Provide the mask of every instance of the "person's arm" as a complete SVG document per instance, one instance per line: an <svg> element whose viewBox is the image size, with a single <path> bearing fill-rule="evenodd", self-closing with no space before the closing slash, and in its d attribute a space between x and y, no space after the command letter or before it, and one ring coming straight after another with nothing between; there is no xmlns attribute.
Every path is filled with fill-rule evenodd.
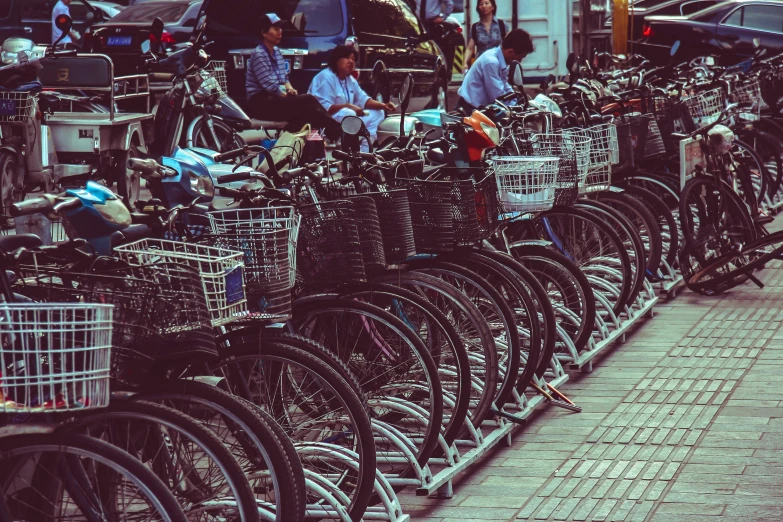
<svg viewBox="0 0 783 522"><path fill-rule="evenodd" d="M278 65L270 63L268 56L263 52L257 52L251 61L251 73L264 91L276 95L280 95L279 86L277 83L277 78L272 67Z"/></svg>
<svg viewBox="0 0 783 522"><path fill-rule="evenodd" d="M442 12L444 18L448 18L449 15L453 12L454 8L453 0L442 0L442 4L443 8Z"/></svg>
<svg viewBox="0 0 783 522"><path fill-rule="evenodd" d="M352 78L352 87L354 91L354 94L352 102L359 107L370 110L385 110L391 112L396 108L392 102L384 103L374 100L361 88L356 80Z"/></svg>
<svg viewBox="0 0 783 522"><path fill-rule="evenodd" d="M298 95L298 91L291 85L289 81L286 81L285 86L287 95Z"/></svg>
<svg viewBox="0 0 783 522"><path fill-rule="evenodd" d="M469 38L464 57L463 68L463 73L468 71L470 60L475 51L476 45L473 37Z"/></svg>

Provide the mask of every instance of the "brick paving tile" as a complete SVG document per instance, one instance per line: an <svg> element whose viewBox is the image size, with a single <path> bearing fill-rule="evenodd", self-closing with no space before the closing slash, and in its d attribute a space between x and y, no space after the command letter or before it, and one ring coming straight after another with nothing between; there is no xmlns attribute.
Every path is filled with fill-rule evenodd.
<svg viewBox="0 0 783 522"><path fill-rule="evenodd" d="M783 379L778 378L783 372L783 269L771 263L762 274L766 287L743 286L715 299L684 292L674 300L660 302L655 318L642 324L627 340L596 360L593 373L573 374L562 390L584 409L579 415L552 408L536 414L526 426L515 432L512 447L494 450L455 482L452 499L416 498L405 492L400 499L413 520L429 522L511 520L695 522L783 520Z"/></svg>

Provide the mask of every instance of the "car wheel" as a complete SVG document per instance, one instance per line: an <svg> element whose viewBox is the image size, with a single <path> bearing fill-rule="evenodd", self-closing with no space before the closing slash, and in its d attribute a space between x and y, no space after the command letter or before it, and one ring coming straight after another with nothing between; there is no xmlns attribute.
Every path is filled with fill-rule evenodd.
<svg viewBox="0 0 783 522"><path fill-rule="evenodd" d="M12 154L6 153L0 153L0 202L2 205L0 212L6 217L10 211L10 208L13 203L21 200L22 193L16 187L16 179L18 175L18 165L17 160ZM0 225L4 228L9 228L14 226L14 219L9 217L0 219Z"/></svg>
<svg viewBox="0 0 783 522"><path fill-rule="evenodd" d="M390 89L388 83L384 81L378 81L375 86L372 97L375 100L381 103L388 103L391 97L390 93Z"/></svg>
<svg viewBox="0 0 783 522"><path fill-rule="evenodd" d="M438 109L447 112L448 110L448 92L447 85L445 80L441 80L437 85L432 97L431 104L431 108Z"/></svg>
<svg viewBox="0 0 783 522"><path fill-rule="evenodd" d="M126 164L128 159L139 157L137 146L134 142L125 155L119 156L123 161L115 166L115 173L117 185L117 192L125 204L131 211L135 211L135 203L140 199L141 185L140 173L127 168Z"/></svg>

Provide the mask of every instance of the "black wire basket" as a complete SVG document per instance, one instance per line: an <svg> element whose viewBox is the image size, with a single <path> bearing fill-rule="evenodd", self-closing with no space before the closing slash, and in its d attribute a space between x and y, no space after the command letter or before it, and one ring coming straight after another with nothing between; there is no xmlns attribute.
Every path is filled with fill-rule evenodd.
<svg viewBox="0 0 783 522"><path fill-rule="evenodd" d="M354 207L350 201L337 200L306 205L298 207L301 220L297 245L297 279L306 285L325 286L362 281L366 279Z"/></svg>
<svg viewBox="0 0 783 522"><path fill-rule="evenodd" d="M410 213L415 243L415 249L417 253L441 253L454 251L455 242L455 232L453 212L453 190L451 182L418 180L398 178L393 182L395 186L407 188L410 205Z"/></svg>
<svg viewBox="0 0 783 522"><path fill-rule="evenodd" d="M632 130L632 125L628 119L623 119L625 120L615 122L616 131L618 140L619 152L619 159L618 168L626 168L633 167L635 163Z"/></svg>
<svg viewBox="0 0 783 522"><path fill-rule="evenodd" d="M358 232L363 262L366 270L385 268L387 264L385 254L383 237L379 218L379 214L374 199L365 195L355 195L347 198L353 205Z"/></svg>
<svg viewBox="0 0 783 522"><path fill-rule="evenodd" d="M406 189L396 189L379 192L368 192L361 195L373 199L377 210L382 236L386 263L398 264L417 253L412 221L409 197Z"/></svg>
<svg viewBox="0 0 783 522"><path fill-rule="evenodd" d="M186 359L191 362L194 357L212 358L218 355L211 319L199 273L190 267L173 263L162 263L153 265L116 268L100 274L38 271L37 277L21 280L15 291L39 301L114 304L111 373L113 378L128 382L139 382L148 372L150 364Z"/></svg>

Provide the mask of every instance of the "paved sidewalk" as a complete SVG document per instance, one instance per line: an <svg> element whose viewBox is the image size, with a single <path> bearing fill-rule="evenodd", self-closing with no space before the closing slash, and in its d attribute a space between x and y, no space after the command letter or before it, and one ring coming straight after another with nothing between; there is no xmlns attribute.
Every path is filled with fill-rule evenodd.
<svg viewBox="0 0 783 522"><path fill-rule="evenodd" d="M404 496L401 501L413 520L431 522L510 520L668 521L765 520L783 520L783 360L783 270L777 261L763 272L764 290L748 284L720 297L708 298L684 291L672 301L661 301L654 317L632 333L627 341L596 361L593 373L576 375L562 388L585 411L577 414L551 408L532 419L527 426L516 431L512 448L497 448L455 482L453 499L443 500Z"/></svg>

